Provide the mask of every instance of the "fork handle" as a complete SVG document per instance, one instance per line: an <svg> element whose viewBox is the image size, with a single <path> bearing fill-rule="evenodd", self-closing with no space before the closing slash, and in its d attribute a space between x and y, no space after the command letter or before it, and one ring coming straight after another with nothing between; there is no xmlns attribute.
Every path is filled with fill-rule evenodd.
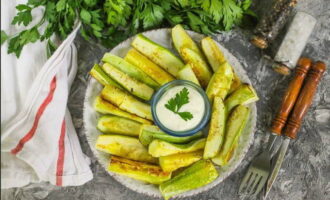
<svg viewBox="0 0 330 200"><path fill-rule="evenodd" d="M316 61L318 62L314 63L311 69L308 74L305 82L301 92L295 105L292 113L284 130L284 134L288 137L292 139L295 139L298 131L300 127L302 120L311 104L319 82L322 76L326 69L326 64L320 61Z"/></svg>
<svg viewBox="0 0 330 200"><path fill-rule="evenodd" d="M281 135L282 130L284 126L285 125L290 112L292 109L295 103L302 85L307 73L310 68L312 64L312 63L311 59L307 58L300 58L297 65L298 65L296 69L295 74L288 87L283 97L281 105L279 110L276 116L273 121L271 129L272 133L276 134L277 135Z"/></svg>

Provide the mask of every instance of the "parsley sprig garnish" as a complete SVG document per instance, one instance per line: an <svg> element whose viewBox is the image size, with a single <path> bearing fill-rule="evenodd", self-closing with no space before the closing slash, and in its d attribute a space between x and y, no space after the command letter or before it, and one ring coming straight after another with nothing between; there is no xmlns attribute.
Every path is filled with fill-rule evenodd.
<svg viewBox="0 0 330 200"><path fill-rule="evenodd" d="M175 97L171 98L165 105L165 107L181 117L184 121L190 120L194 117L193 116L190 112L180 112L181 107L184 105L189 103L189 96L188 98L189 92L188 90L185 86L180 92L175 95Z"/></svg>

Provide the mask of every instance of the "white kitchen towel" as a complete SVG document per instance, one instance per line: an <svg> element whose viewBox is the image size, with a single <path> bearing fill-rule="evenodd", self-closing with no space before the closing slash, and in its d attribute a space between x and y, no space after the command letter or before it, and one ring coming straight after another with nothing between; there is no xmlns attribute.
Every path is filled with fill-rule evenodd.
<svg viewBox="0 0 330 200"><path fill-rule="evenodd" d="M58 186L81 185L92 179L93 175L89 167L90 161L83 153L67 107L68 94L77 69L77 51L73 41L81 24L77 24L73 31L47 61L45 54L45 42L27 45L18 60L12 55L6 55L6 44L1 47L1 107L5 109L1 113L1 188L20 187L35 182L46 181ZM10 21L13 17L15 6L18 2L8 0L2 2L1 13L2 29L12 34L22 28L10 26ZM43 11L38 9L34 14L36 19Z"/></svg>

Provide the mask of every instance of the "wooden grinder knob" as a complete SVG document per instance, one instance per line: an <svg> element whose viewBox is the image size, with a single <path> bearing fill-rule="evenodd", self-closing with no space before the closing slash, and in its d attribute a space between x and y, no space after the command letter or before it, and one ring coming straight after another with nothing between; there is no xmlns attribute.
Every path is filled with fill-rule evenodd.
<svg viewBox="0 0 330 200"><path fill-rule="evenodd" d="M311 104L319 82L322 76L326 69L326 67L325 63L319 61L315 63L314 63L309 72L303 87L300 93L297 101L291 114L287 124L284 130L284 134L288 137L292 139L295 139L298 131L300 127L302 120Z"/></svg>
<svg viewBox="0 0 330 200"><path fill-rule="evenodd" d="M312 63L311 59L307 58L300 58L298 62L294 77L293 78L290 83L283 97L283 99L279 110L276 116L273 121L271 129L272 132L278 135L281 135L282 130L286 123L286 121L295 103L298 96L304 80L308 71L311 67Z"/></svg>

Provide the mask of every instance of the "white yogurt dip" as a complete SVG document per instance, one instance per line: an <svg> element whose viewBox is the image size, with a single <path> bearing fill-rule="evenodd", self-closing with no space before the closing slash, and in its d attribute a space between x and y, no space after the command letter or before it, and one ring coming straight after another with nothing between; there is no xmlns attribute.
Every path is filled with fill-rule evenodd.
<svg viewBox="0 0 330 200"><path fill-rule="evenodd" d="M190 130L196 127L200 123L203 118L205 110L205 103L203 97L197 90L190 86L175 86L164 93L159 100L156 105L156 114L161 124L172 131L176 131L180 132ZM171 98L174 98L183 88L187 88L188 91L189 103L185 104L180 108L180 112L189 112L193 115L192 119L186 121L177 114L165 107L165 106Z"/></svg>

